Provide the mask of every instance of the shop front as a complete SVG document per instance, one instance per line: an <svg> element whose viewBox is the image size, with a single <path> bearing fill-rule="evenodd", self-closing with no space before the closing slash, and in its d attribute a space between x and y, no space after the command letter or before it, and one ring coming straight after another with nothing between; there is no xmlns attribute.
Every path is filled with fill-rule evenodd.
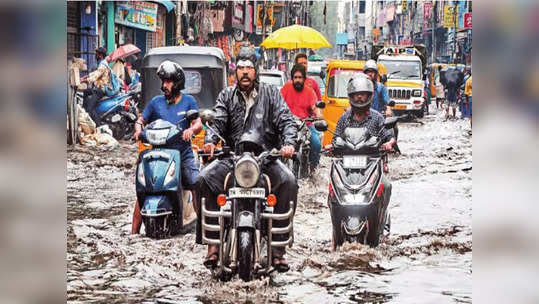
<svg viewBox="0 0 539 304"><path fill-rule="evenodd" d="M175 40L174 33L175 28L174 24L176 23L174 10L175 6L171 1L159 1L158 3L150 2L137 2L126 1L115 3L115 15L114 19L115 25L115 47L130 43L135 45L141 49L141 54L143 57L145 53L152 48L169 45L174 45Z"/></svg>

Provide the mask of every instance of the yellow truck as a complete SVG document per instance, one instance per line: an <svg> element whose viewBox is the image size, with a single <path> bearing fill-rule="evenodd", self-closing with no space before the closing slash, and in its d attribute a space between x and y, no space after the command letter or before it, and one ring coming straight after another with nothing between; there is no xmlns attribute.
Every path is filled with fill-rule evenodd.
<svg viewBox="0 0 539 304"><path fill-rule="evenodd" d="M375 45L373 48L373 59L377 60L377 63L384 66L387 72L387 80L385 84L389 94L390 100L395 100L395 106L392 108L396 115L407 113L411 113L420 118L424 116L425 107L426 107L424 95L425 82L424 81L424 73L426 66L425 47L422 45L400 46Z"/></svg>

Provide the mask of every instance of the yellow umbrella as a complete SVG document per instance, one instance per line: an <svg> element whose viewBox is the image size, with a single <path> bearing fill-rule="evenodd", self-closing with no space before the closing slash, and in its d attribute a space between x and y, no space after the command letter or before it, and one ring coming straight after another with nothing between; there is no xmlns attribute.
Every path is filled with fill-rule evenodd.
<svg viewBox="0 0 539 304"><path fill-rule="evenodd" d="M300 25L294 25L282 28L281 28L269 35L260 45L267 49L276 48L290 49L305 48L313 49L326 48L331 48L332 46L322 34L316 30L312 28Z"/></svg>

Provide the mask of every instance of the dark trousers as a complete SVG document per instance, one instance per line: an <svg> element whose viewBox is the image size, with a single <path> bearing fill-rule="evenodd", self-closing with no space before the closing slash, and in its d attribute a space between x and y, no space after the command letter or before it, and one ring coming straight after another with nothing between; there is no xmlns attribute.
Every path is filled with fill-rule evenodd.
<svg viewBox="0 0 539 304"><path fill-rule="evenodd" d="M208 210L215 211L219 210L216 199L218 195L224 193L224 181L226 176L230 171L233 175L233 162L229 159L224 160L215 160L207 166L200 172L198 186L199 199L197 200L200 205L202 197L206 199L206 207ZM271 190L277 197L277 203L274 209L274 213L285 213L289 211L289 201L294 202L294 211L296 207L298 188L297 181L293 174L281 161L278 160L266 166L262 171L270 178L271 184ZM202 244L200 213L201 208L198 208L197 243ZM272 222L274 227L285 227L289 224L290 220L276 220ZM206 231L206 237L214 239L219 237L219 232ZM288 234L276 234L273 240L282 241L288 238ZM205 221L209 224L218 225L217 219L207 217Z"/></svg>
<svg viewBox="0 0 539 304"><path fill-rule="evenodd" d="M92 88L84 90L84 95L83 106L97 126L101 126L101 122L98 114L97 113L97 107L99 102L105 95L104 91L100 89L96 88Z"/></svg>

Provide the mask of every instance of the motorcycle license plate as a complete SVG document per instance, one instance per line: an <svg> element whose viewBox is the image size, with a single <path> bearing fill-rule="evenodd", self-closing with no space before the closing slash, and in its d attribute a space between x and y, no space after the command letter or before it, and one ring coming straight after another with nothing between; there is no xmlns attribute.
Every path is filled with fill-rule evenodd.
<svg viewBox="0 0 539 304"><path fill-rule="evenodd" d="M229 198L233 199L234 198L261 198L261 199L265 198L265 189L263 188L242 188L237 187L229 189Z"/></svg>
<svg viewBox="0 0 539 304"><path fill-rule="evenodd" d="M367 156L344 156L343 159L343 167L349 169L362 169L367 167Z"/></svg>
<svg viewBox="0 0 539 304"><path fill-rule="evenodd" d="M404 110L406 109L406 105L396 105L395 104L394 109L400 110Z"/></svg>

